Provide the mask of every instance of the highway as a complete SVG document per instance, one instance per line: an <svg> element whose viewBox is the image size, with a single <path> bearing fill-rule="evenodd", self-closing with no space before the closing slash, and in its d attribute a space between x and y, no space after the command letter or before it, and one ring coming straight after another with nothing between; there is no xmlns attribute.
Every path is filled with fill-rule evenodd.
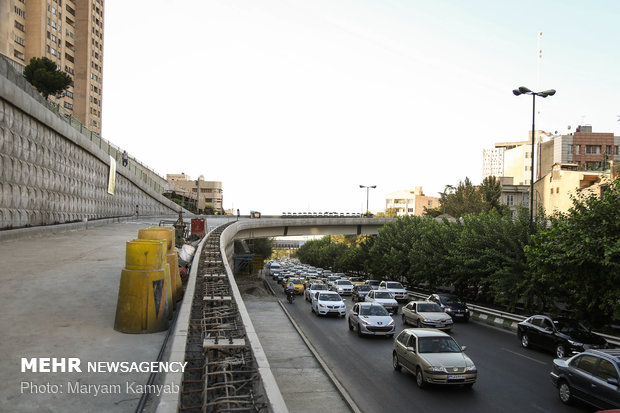
<svg viewBox="0 0 620 413"><path fill-rule="evenodd" d="M383 337L359 337L347 327L346 318L330 317L317 317L311 310L310 304L299 295L292 305L287 303L282 288L268 277L274 290L305 334L363 412L402 412L423 409L427 411L474 412L585 412L593 410L584 405L568 406L562 404L549 378L553 356L542 351L521 349L515 333L473 322L456 324L451 334L461 346L467 346L466 352L478 367L478 379L472 390L459 387L431 387L423 390L416 387L414 376L404 370L398 373L392 368L391 359L393 340ZM403 328L400 312L395 318L397 335ZM352 303L350 296L345 296L345 302L350 310Z"/></svg>

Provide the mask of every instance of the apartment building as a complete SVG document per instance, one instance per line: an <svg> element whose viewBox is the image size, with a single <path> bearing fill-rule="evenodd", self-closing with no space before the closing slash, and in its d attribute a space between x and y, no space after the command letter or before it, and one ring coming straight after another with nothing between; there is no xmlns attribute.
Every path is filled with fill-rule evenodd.
<svg viewBox="0 0 620 413"><path fill-rule="evenodd" d="M50 101L59 104L61 112L72 115L91 131L101 134L102 105L104 17L104 0L0 0L0 53L10 60L14 67L21 72L32 57L47 57L56 63L57 67L70 75L74 83L61 98L49 97Z"/></svg>
<svg viewBox="0 0 620 413"><path fill-rule="evenodd" d="M616 164L620 164L620 137L616 136L612 133L602 133L592 132L592 125L583 125L578 127L574 134L557 136L551 140L541 144L540 155L541 176L546 175L552 171L554 165L574 164L577 170L596 170L609 169L609 166L612 161Z"/></svg>
<svg viewBox="0 0 620 413"><path fill-rule="evenodd" d="M424 195L422 187L415 187L415 190L407 190L394 192L386 195L386 209L395 209L398 217L402 216L409 215L423 216L425 207L429 209L439 207L439 197L432 197Z"/></svg>
<svg viewBox="0 0 620 413"><path fill-rule="evenodd" d="M609 171L599 171L579 170L577 164L554 164L549 172L534 184L535 199L539 200L539 205L543 207L547 216L557 212L566 212L573 206L572 197L581 194L586 195L593 194L600 196L602 187L611 183Z"/></svg>
<svg viewBox="0 0 620 413"><path fill-rule="evenodd" d="M179 174L167 174L166 179L168 183L168 188L166 192L174 192L185 197L195 200L197 199L197 208L200 210L204 209L206 205L210 205L219 213L223 213L223 197L222 182L218 181L205 181L203 175L199 176L197 180L190 179L188 175L183 173Z"/></svg>

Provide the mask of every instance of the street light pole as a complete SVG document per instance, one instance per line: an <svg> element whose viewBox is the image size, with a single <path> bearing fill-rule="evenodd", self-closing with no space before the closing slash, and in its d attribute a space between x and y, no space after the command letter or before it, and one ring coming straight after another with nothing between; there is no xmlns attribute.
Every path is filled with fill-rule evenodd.
<svg viewBox="0 0 620 413"><path fill-rule="evenodd" d="M534 169L535 131L535 97L538 96L544 98L548 96L553 96L556 92L553 88L542 92L534 92L523 86L522 86L517 89L513 90L513 94L517 96L524 94L532 95L533 100L532 121L531 164L530 195L529 193L530 203L529 201L530 206L529 223L530 234L533 234L533 219L534 177Z"/></svg>
<svg viewBox="0 0 620 413"><path fill-rule="evenodd" d="M368 214L369 212L369 189L373 189L376 188L376 185L369 186L359 185L360 188L366 188L367 190L367 206L365 214Z"/></svg>

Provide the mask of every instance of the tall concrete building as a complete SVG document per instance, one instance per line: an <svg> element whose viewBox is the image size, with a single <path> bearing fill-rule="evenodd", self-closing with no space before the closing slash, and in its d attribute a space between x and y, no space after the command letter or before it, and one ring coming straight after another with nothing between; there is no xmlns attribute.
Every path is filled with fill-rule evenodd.
<svg viewBox="0 0 620 413"><path fill-rule="evenodd" d="M70 75L74 83L61 98L48 98L59 105L64 113L71 114L89 129L99 134L101 130L103 55L103 37L104 0L0 0L0 53L9 59L17 70L21 71L32 57L47 57L56 63L57 67Z"/></svg>

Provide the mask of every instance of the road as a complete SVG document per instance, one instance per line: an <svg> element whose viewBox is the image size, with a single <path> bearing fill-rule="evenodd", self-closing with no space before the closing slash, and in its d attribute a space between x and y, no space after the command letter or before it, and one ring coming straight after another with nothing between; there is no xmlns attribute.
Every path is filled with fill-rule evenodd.
<svg viewBox="0 0 620 413"><path fill-rule="evenodd" d="M406 371L397 372L392 369L391 358L393 340L383 337L359 337L348 329L346 319L335 317L317 317L311 310L310 304L299 295L293 304L286 304L288 310L336 376L363 412L399 412L412 410L463 412L585 412L593 410L584 405L566 406L561 403L550 381L549 376L553 355L538 351L522 349L514 333L473 322L455 324L452 335L460 345L468 346L466 352L478 366L478 381L471 390L458 387L433 387L422 390L416 387L414 376ZM282 301L286 302L282 287L271 280L272 286ZM403 329L400 313L395 317L397 333ZM344 297L349 310L352 304L350 297Z"/></svg>

